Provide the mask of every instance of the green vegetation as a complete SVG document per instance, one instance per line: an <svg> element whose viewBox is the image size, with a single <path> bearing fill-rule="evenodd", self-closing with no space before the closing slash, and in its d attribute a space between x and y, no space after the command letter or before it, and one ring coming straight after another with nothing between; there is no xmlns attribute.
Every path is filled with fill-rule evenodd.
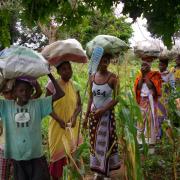
<svg viewBox="0 0 180 180"><path fill-rule="evenodd" d="M107 1L101 0L84 0L80 1L72 0L61 0L63 1L55 0L21 0L13 1L7 0L8 3L4 0L1 6L0 3L0 27L2 34L0 32L0 42L3 47L10 45L12 37L11 30L12 30L10 25L13 19L9 18L12 14L17 14L18 17L23 20L26 26L36 26L40 22L43 24L47 25L52 17L63 27L66 26L70 28L74 28L77 24L81 24L85 17L89 16L96 16L96 9L102 13L108 13L112 12L114 8L120 3L124 3L123 15L132 17L134 21L138 18L142 16L147 19L147 23L148 29L152 34L154 36L162 39L169 49L172 45L172 39L176 33L177 36L180 26L180 0L165 0L163 1L157 0L106 0ZM112 26L109 23L108 26Z"/></svg>
<svg viewBox="0 0 180 180"><path fill-rule="evenodd" d="M59 28L58 33L59 38L61 39L65 39L69 37L73 37L77 39L80 39L83 46L85 47L86 43L93 39L96 36L100 34L106 34L118 37L119 38L127 43L132 34L133 31L131 27L131 24L126 22L126 18L124 17L117 18L113 13L105 13L103 14L98 11L95 11L93 16L89 15L85 16L80 24L76 25L76 29L68 26L63 27L63 26Z"/></svg>
<svg viewBox="0 0 180 180"><path fill-rule="evenodd" d="M94 0L96 1L88 0L77 1L75 0L50 0L18 0L14 1L4 0L0 5L0 50L18 41L19 45L26 45L26 43L35 43L39 47L46 45L50 40L41 27L43 25L49 29L54 28L51 23L52 18L58 24L57 33L53 34L55 39L62 39L71 37L76 38L84 45L95 36L99 34L107 34L116 36L127 42L132 35L132 31L131 24L126 22L126 17L115 17L113 13L114 8L121 2L125 3L122 14L130 16L135 21L137 17L142 16L147 19L147 23L148 29L154 37L161 38L169 48L172 46L172 38L176 32L177 37L180 29L180 0L168 0L164 1L156 0ZM155 154L149 154L147 145L138 146L136 138L136 130L135 126L136 122L142 120L141 114L135 100L133 90L133 85L136 75L140 68L140 62L128 52L125 57L114 61L116 64L110 65L110 69L119 76L120 82L119 102L116 108L116 114L117 130L120 154L124 168L121 177L128 179L138 180L145 179L151 180L158 179L178 179L180 176L180 132L179 125L180 113L176 108L174 101L175 98L180 97L179 90L169 96L169 112L168 116L171 126L166 121L163 125L163 139L155 147ZM85 130L81 129L84 138L84 142L73 156L79 169L79 173L71 162L66 167L64 171L64 180L70 178L74 180L78 180L83 176L90 173L89 166L89 149L88 134ZM85 95L88 77L87 70L87 65L74 64L73 67L74 72L73 79L80 90L83 104L83 108L82 119L87 106L88 90ZM49 160L48 139L48 128L49 116L42 123L43 145L45 154ZM40 80L41 87L45 87L48 80L47 77L42 77ZM21 23L21 29L17 29L16 22ZM154 62L152 67L157 69L157 62ZM170 66L175 65L171 62Z"/></svg>

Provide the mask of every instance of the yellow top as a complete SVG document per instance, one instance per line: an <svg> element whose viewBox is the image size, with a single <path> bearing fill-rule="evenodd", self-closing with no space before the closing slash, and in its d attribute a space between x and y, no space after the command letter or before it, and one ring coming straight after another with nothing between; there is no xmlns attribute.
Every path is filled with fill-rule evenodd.
<svg viewBox="0 0 180 180"><path fill-rule="evenodd" d="M79 123L77 120L76 125L74 128L68 128L64 129L60 127L59 123L55 120L51 119L49 123L49 140L50 158L51 162L54 162L59 160L65 157L65 148L63 144L63 135L65 135L69 143L69 147L71 148L71 153L75 150L77 143L77 142ZM54 112L63 120L67 123L71 118L76 108L77 104L77 93L73 84L71 81L67 82L60 80L59 79L59 83L65 93L64 97L58 100L53 104Z"/></svg>
<svg viewBox="0 0 180 180"><path fill-rule="evenodd" d="M176 85L180 86L180 69L178 69L174 67L170 69L172 70L171 71L174 75L175 80L176 84Z"/></svg>

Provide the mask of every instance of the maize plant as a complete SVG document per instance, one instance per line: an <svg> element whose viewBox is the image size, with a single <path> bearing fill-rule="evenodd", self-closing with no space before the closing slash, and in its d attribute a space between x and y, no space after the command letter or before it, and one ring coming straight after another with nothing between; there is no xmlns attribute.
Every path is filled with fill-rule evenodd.
<svg viewBox="0 0 180 180"><path fill-rule="evenodd" d="M122 153L124 160L127 172L126 173L127 179L138 180L144 179L143 178L143 174L141 165L140 152L138 148L137 137L137 132L136 127L137 119L142 120L141 113L138 106L137 105L134 100L133 96L129 94L127 97L128 99L129 97L129 101L122 99L124 98L119 97L119 102L117 106L117 113L116 111L117 123L119 127L121 127L119 134L121 139L120 143L120 147L122 148ZM121 143L121 142L125 142L123 143Z"/></svg>

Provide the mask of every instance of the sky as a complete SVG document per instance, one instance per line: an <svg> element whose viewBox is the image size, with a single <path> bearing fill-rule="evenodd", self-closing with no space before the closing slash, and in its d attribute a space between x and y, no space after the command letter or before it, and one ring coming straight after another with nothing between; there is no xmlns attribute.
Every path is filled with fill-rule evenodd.
<svg viewBox="0 0 180 180"><path fill-rule="evenodd" d="M146 24L147 20L145 18L144 20L141 16L141 18L137 18L136 22L132 24L133 32L134 30L132 38L129 40L132 47L137 43L135 42L146 40L150 40L152 39L151 36L150 32L148 31L146 27L148 25ZM115 9L115 15L118 17L124 16L121 13L123 8L123 4L121 2ZM132 22L132 19L131 18L127 18L127 22Z"/></svg>
<svg viewBox="0 0 180 180"><path fill-rule="evenodd" d="M146 19L138 18L135 23L132 24L133 32L134 30L133 35L130 40L131 46L133 46L137 43L135 42L146 40L152 40L151 35L149 31L147 31L146 24L147 20L146 22Z"/></svg>

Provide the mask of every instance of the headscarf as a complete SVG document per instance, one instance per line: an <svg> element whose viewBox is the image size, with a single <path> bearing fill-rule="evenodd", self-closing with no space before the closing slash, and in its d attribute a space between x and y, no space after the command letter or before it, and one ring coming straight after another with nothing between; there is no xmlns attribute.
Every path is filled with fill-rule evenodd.
<svg viewBox="0 0 180 180"><path fill-rule="evenodd" d="M22 76L17 78L16 79L16 80L23 81L28 83L33 87L35 87L37 83L37 79L33 77L27 76Z"/></svg>

